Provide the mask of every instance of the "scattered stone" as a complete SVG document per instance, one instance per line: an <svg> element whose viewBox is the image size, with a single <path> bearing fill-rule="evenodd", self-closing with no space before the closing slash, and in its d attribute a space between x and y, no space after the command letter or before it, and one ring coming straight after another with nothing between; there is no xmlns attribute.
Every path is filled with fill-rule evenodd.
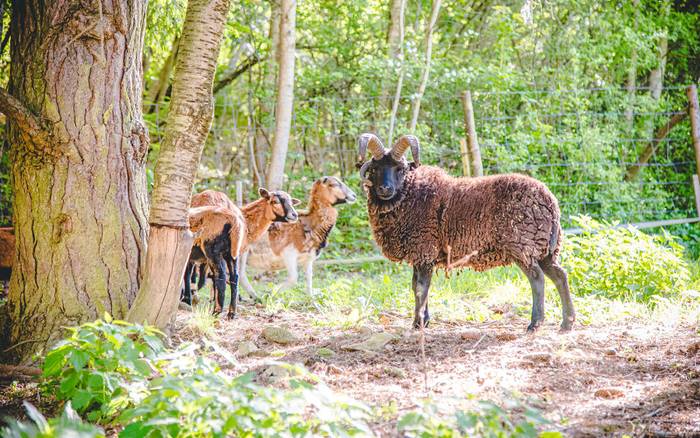
<svg viewBox="0 0 700 438"><path fill-rule="evenodd" d="M504 342L516 340L518 337L517 335L513 333L503 332L496 335L496 340Z"/></svg>
<svg viewBox="0 0 700 438"><path fill-rule="evenodd" d="M617 355L617 351L613 348L612 348L605 350L605 355L608 356L615 356Z"/></svg>
<svg viewBox="0 0 700 438"><path fill-rule="evenodd" d="M327 368L327 372L328 374L339 375L343 374L343 369L338 366L333 364L329 364Z"/></svg>
<svg viewBox="0 0 700 438"><path fill-rule="evenodd" d="M361 326L357 328L358 333L364 335L370 335L372 334L372 330L369 327L365 326Z"/></svg>
<svg viewBox="0 0 700 438"><path fill-rule="evenodd" d="M239 344L237 351L238 356L242 358L256 353L260 350L253 342L249 341L244 341Z"/></svg>
<svg viewBox="0 0 700 438"><path fill-rule="evenodd" d="M406 373L403 369L393 366L387 366L384 368L384 372L389 376L397 378L404 378L406 377Z"/></svg>
<svg viewBox="0 0 700 438"><path fill-rule="evenodd" d="M267 326L262 330L262 335L267 341L276 343L284 345L291 344L298 342L300 339L289 330L283 327L275 326Z"/></svg>
<svg viewBox="0 0 700 438"><path fill-rule="evenodd" d="M286 382L290 376L290 373L288 369L280 365L275 364L267 367L260 373L260 377L263 381L268 382L273 384Z"/></svg>
<svg viewBox="0 0 700 438"><path fill-rule="evenodd" d="M599 398L608 399L613 399L620 398L624 396L624 392L622 390L615 388L602 388L595 391L594 395Z"/></svg>
<svg viewBox="0 0 700 438"><path fill-rule="evenodd" d="M534 363L550 363L553 358L551 353L545 352L536 352L534 353L527 354L523 356L523 360Z"/></svg>
<svg viewBox="0 0 700 438"><path fill-rule="evenodd" d="M392 333L382 332L374 334L364 341L359 343L347 345L342 347L343 349L351 351L358 351L379 352L390 342L399 338Z"/></svg>
<svg viewBox="0 0 700 438"><path fill-rule="evenodd" d="M180 310L192 312L192 306L184 302L179 302L178 309Z"/></svg>
<svg viewBox="0 0 700 438"><path fill-rule="evenodd" d="M477 341L481 338L482 334L480 330L474 329L468 329L460 334L461 338L461 339L471 341Z"/></svg>
<svg viewBox="0 0 700 438"><path fill-rule="evenodd" d="M686 351L688 356L694 356L700 352L700 341L698 341L693 343L689 346L688 347Z"/></svg>
<svg viewBox="0 0 700 438"><path fill-rule="evenodd" d="M322 358L329 358L335 356L336 353L332 350L328 348L322 347L323 348L319 348L316 352L316 355Z"/></svg>

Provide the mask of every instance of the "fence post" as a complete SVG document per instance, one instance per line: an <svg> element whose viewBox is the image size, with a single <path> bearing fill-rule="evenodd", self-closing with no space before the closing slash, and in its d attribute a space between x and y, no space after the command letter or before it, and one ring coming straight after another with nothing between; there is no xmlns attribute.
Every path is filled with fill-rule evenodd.
<svg viewBox="0 0 700 438"><path fill-rule="evenodd" d="M469 155L466 139L462 138L460 141L460 148L462 164L463 172L463 176L470 177L471 173Z"/></svg>
<svg viewBox="0 0 700 438"><path fill-rule="evenodd" d="M481 155L477 138L471 94L469 89L462 94L462 98L464 111L465 130L469 149L469 158L471 162L472 176L483 176L483 168L481 159Z"/></svg>
<svg viewBox="0 0 700 438"><path fill-rule="evenodd" d="M236 203L238 207L242 207L243 203L243 182L239 180L235 182L236 190Z"/></svg>
<svg viewBox="0 0 700 438"><path fill-rule="evenodd" d="M700 176L700 111L698 101L697 86L694 84L687 88L687 94L689 102L689 114L691 125L691 132L696 160L696 174Z"/></svg>

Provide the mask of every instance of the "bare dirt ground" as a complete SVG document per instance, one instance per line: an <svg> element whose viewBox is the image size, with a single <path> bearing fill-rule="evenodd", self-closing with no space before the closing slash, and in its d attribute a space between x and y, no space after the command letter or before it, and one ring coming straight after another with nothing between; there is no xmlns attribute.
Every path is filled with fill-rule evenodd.
<svg viewBox="0 0 700 438"><path fill-rule="evenodd" d="M428 396L442 407L456 406L470 393L477 398L498 401L516 395L542 411L567 436L700 436L700 339L694 328L654 325L642 320L595 326L577 326L573 332L561 335L553 322L546 324L534 336L523 333L528 321L506 314L502 320L481 324L458 324L435 321L425 331L425 353L427 364L428 392L424 390L418 332L410 329L410 318L395 314L382 314L378 322L353 329L322 327L314 324L315 316L288 311L273 313L245 305L237 321L217 321L215 340L236 357L237 363L222 366L232 372L257 371L262 379L270 363L276 360L305 365L331 387L377 407L394 404L400 413L419 406L420 400ZM346 351L344 347L364 340L381 331L398 335L378 352ZM286 327L300 339L295 344L283 345L269 342L261 335L263 328L270 325ZM180 311L175 338L183 340L197 337L184 323L192 314ZM378 433L388 437L396 434L396 414L374 425ZM242 341L251 341L261 349L260 354L241 357L236 352ZM333 357L321 357L316 353L321 346L334 351Z"/></svg>

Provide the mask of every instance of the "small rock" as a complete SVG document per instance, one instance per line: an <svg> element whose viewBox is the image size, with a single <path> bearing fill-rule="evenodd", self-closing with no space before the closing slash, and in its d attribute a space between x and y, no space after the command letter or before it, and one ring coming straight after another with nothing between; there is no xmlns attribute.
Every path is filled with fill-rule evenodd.
<svg viewBox="0 0 700 438"><path fill-rule="evenodd" d="M279 383L284 382L290 377L290 373L288 369L280 365L270 365L263 370L260 374L261 379L268 382L273 383Z"/></svg>
<svg viewBox="0 0 700 438"><path fill-rule="evenodd" d="M691 343L686 350L688 356L694 356L700 352L700 341L696 341L698 342Z"/></svg>
<svg viewBox="0 0 700 438"><path fill-rule="evenodd" d="M259 349L253 342L249 341L244 341L239 344L237 351L238 357L245 357L257 353Z"/></svg>
<svg viewBox="0 0 700 438"><path fill-rule="evenodd" d="M284 345L291 344L298 342L300 339L289 330L283 327L275 326L267 326L262 330L262 335L267 341L276 343Z"/></svg>
<svg viewBox="0 0 700 438"><path fill-rule="evenodd" d="M335 356L336 353L332 350L328 348L322 347L323 348L319 348L316 352L316 355L322 358L329 358Z"/></svg>
<svg viewBox="0 0 700 438"><path fill-rule="evenodd" d="M512 333L503 332L496 335L496 339L499 341L512 341L517 339L518 337L516 334Z"/></svg>
<svg viewBox="0 0 700 438"><path fill-rule="evenodd" d="M523 356L523 360L535 363L547 363L551 362L553 357L550 353L546 352L538 352L534 353L527 354Z"/></svg>
<svg viewBox="0 0 700 438"><path fill-rule="evenodd" d="M474 329L468 329L460 334L461 338L461 339L465 340L476 341L480 339L482 335L480 330Z"/></svg>
<svg viewBox="0 0 700 438"><path fill-rule="evenodd" d="M361 326L357 328L358 333L362 334L363 335L368 335L372 334L372 330L369 327L365 326Z"/></svg>
<svg viewBox="0 0 700 438"><path fill-rule="evenodd" d="M342 347L343 349L351 351L361 351L378 352L382 350L388 343L399 338L394 334L385 332L381 332L373 335L365 341L359 343L347 345Z"/></svg>
<svg viewBox="0 0 700 438"><path fill-rule="evenodd" d="M599 398L610 399L614 399L619 398L624 396L624 392L622 390L615 388L602 388L595 391L594 395Z"/></svg>
<svg viewBox="0 0 700 438"><path fill-rule="evenodd" d="M179 302L178 309L180 310L192 312L192 306L184 302Z"/></svg>
<svg viewBox="0 0 700 438"><path fill-rule="evenodd" d="M405 378L406 376L406 372L402 369L397 367L391 366L387 366L384 368L384 372L388 375L392 377L401 378Z"/></svg>
<svg viewBox="0 0 700 438"><path fill-rule="evenodd" d="M339 375L343 374L343 372L342 368L338 367L339 366L333 364L329 364L327 368L327 373L330 374Z"/></svg>
<svg viewBox="0 0 700 438"><path fill-rule="evenodd" d="M605 355L608 356L615 356L617 355L617 351L613 348L612 348L605 350Z"/></svg>

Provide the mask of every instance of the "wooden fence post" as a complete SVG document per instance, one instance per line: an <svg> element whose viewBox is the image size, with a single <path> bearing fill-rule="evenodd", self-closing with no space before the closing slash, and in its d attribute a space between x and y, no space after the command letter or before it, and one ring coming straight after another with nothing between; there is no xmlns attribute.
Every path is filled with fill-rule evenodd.
<svg viewBox="0 0 700 438"><path fill-rule="evenodd" d="M471 176L471 172L469 154L467 146L467 142L465 138L461 138L460 141L460 148L462 164L463 172L463 176L469 177Z"/></svg>
<svg viewBox="0 0 700 438"><path fill-rule="evenodd" d="M464 111L464 115L465 129L469 151L468 155L471 162L471 176L483 176L483 169L480 150L476 133L472 100L470 91L466 90L462 95L462 99Z"/></svg>
<svg viewBox="0 0 700 438"><path fill-rule="evenodd" d="M235 182L236 190L236 203L238 207L242 207L243 203L243 182L239 180Z"/></svg>
<svg viewBox="0 0 700 438"><path fill-rule="evenodd" d="M690 118L691 134L695 153L696 165L696 173L693 177L693 183L697 214L700 218L700 182L699 178L700 172L700 110L698 102L697 86L694 84L687 88L687 94L689 103L688 112Z"/></svg>

